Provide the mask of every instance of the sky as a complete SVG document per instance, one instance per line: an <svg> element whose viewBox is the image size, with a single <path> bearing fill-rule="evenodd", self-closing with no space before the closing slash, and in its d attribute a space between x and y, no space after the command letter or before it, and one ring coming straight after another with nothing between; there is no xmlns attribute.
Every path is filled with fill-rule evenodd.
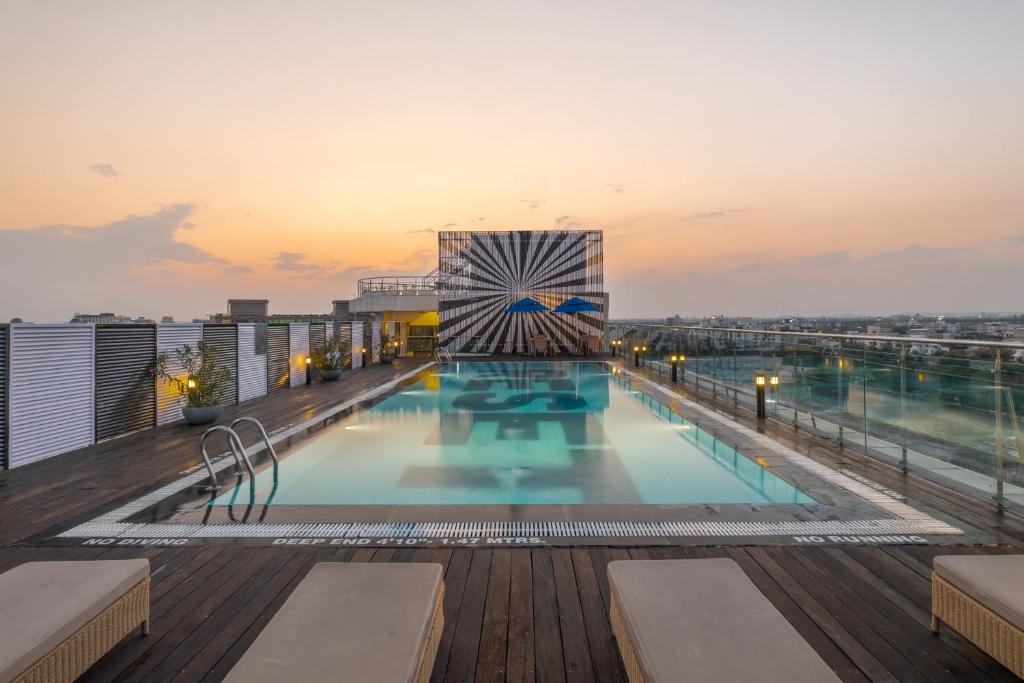
<svg viewBox="0 0 1024 683"><path fill-rule="evenodd" d="M376 274L426 274L437 265L437 230L591 228L605 232L605 277L613 317L684 315L767 315L1024 310L1024 2L1017 0L606 2L65 2L0 0L0 320L66 321L77 311L191 318L225 310L228 297L271 299L271 312L327 312L333 299L352 297L358 277Z"/></svg>

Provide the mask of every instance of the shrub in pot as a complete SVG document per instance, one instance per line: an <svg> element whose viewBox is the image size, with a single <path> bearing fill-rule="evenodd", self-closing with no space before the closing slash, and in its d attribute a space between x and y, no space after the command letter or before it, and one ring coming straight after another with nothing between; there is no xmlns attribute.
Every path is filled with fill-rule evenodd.
<svg viewBox="0 0 1024 683"><path fill-rule="evenodd" d="M397 350L397 342L391 340L391 338L387 335L382 335L381 340L381 345L379 357L381 363L390 364L395 358Z"/></svg>
<svg viewBox="0 0 1024 683"><path fill-rule="evenodd" d="M350 345L341 339L336 337L329 340L319 349L311 354L312 364L324 381L336 381L340 376L345 366L351 364Z"/></svg>
<svg viewBox="0 0 1024 683"><path fill-rule="evenodd" d="M231 380L230 370L219 365L213 347L202 340L196 346L186 345L174 351L180 371L171 372L168 368L169 364L169 356L165 353L158 355L155 365L156 375L166 381L185 399L185 405L182 410L185 420L192 425L212 424L221 414L223 409L220 399L224 389Z"/></svg>

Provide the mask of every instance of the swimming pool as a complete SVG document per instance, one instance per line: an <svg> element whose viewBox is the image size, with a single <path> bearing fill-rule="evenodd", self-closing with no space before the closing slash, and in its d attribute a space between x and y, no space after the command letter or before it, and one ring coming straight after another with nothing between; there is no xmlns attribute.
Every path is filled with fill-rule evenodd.
<svg viewBox="0 0 1024 683"><path fill-rule="evenodd" d="M816 502L794 486L634 388L630 381L601 362L473 362L438 365L424 372L420 378L365 411L355 413L293 449L281 463L276 485L270 468L258 473L253 503L284 506L437 505L579 505L800 504ZM250 503L248 485L226 491L209 502L213 506Z"/></svg>

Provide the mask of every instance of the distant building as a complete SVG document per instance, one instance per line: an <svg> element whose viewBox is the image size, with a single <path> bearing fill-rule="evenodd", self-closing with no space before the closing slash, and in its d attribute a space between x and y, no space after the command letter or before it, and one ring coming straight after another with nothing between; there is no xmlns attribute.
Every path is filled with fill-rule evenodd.
<svg viewBox="0 0 1024 683"><path fill-rule="evenodd" d="M114 324L120 322L119 317L111 312L107 312L95 314L84 313L76 312L71 320L82 323L103 324Z"/></svg>
<svg viewBox="0 0 1024 683"><path fill-rule="evenodd" d="M170 324L175 322L173 316L168 315L164 315L161 319L160 323L165 324Z"/></svg>
<svg viewBox="0 0 1024 683"><path fill-rule="evenodd" d="M227 307L227 318L232 322L241 322L245 323L260 322L266 322L268 319L269 300L239 299L229 299Z"/></svg>

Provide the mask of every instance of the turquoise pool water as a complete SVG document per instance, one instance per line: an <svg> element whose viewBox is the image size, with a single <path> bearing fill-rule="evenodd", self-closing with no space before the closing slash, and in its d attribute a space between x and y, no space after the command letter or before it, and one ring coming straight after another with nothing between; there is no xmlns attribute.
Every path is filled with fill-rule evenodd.
<svg viewBox="0 0 1024 683"><path fill-rule="evenodd" d="M637 390L602 363L454 363L435 368L425 377L373 406L332 426L282 459L273 505L647 504L814 503L813 499ZM255 503L265 503L274 485L271 470L258 474ZM248 503L250 489L246 485L218 496L211 504Z"/></svg>

